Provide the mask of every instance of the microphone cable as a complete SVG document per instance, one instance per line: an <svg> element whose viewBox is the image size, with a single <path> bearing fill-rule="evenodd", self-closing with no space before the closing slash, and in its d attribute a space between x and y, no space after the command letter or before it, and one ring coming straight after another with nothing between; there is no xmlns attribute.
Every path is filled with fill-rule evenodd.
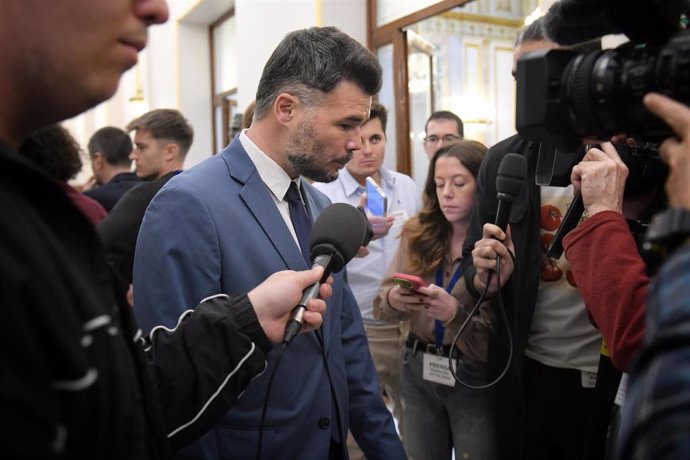
<svg viewBox="0 0 690 460"><path fill-rule="evenodd" d="M284 340L282 343L276 359L275 364L271 371L267 385L264 401L262 407L259 429L257 448L256 460L261 460L261 455L266 413L271 389L274 377L287 347L290 341ZM330 380L330 373L327 362L323 340L319 330L313 331L315 334L320 346L325 368ZM333 393L333 398L335 406L337 427L340 427L341 422L340 421L339 409L337 399Z"/></svg>
<svg viewBox="0 0 690 460"><path fill-rule="evenodd" d="M288 341L283 341L274 365L269 376L269 379L267 384L266 391L261 413L258 436L256 460L261 460L261 453L265 420L268 402L273 381L277 369L281 361L288 344Z"/></svg>
<svg viewBox="0 0 690 460"><path fill-rule="evenodd" d="M449 369L456 381L465 387L471 389L486 389L491 387L498 383L506 374L512 361L513 353L513 341L512 334L503 302L501 294L501 287L500 266L501 256L497 254L496 265L497 287L496 295L500 312L505 323L508 340L508 356L505 366L498 376L493 380L486 384L480 385L474 385L461 379L456 373L453 367L453 358L456 351L456 345L459 340L460 336L484 301L493 277L493 271L489 272L487 282L479 298L465 320L456 333L450 345L449 358ZM515 268L515 258L511 251L508 250L513 262Z"/></svg>
<svg viewBox="0 0 690 460"><path fill-rule="evenodd" d="M331 273L338 272L354 257L361 246L368 244L373 234L369 223L362 210L345 203L336 203L328 206L322 210L312 227L310 237L310 254L314 264L319 264L325 268L322 280L305 289L299 305L293 309L293 314L286 327L286 332L284 338L268 380L260 418L256 454L256 459L261 460L261 453L267 408L274 377L281 362L288 345L299 332L302 326L302 313L310 299L318 297L320 285L326 282ZM326 358L324 342L319 332L314 331L320 346L325 368L330 381L332 381ZM334 396L337 424L341 425L337 400Z"/></svg>

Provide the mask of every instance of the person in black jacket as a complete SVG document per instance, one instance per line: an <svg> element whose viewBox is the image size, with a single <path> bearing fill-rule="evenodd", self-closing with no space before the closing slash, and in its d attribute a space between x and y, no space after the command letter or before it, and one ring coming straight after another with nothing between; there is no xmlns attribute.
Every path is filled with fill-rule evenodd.
<svg viewBox="0 0 690 460"><path fill-rule="evenodd" d="M129 156L135 164L136 176L145 181L125 193L117 204L97 227L98 234L105 249L106 260L127 288L128 303L133 304L132 272L134 263L134 252L137 242L137 236L148 205L159 190L174 176L182 172L185 158L194 140L194 130L187 120L177 109L154 109L127 123L127 131L134 131L134 148Z"/></svg>
<svg viewBox="0 0 690 460"><path fill-rule="evenodd" d="M129 157L132 151L132 142L128 134L121 129L113 126L107 126L96 131L91 137L88 143L88 148L93 174L93 180L97 186L83 192L87 196L97 201L109 212L123 195L131 188L142 182L135 173L131 172L131 161Z"/></svg>
<svg viewBox="0 0 690 460"><path fill-rule="evenodd" d="M489 365L492 375L498 375L507 364L510 346L513 352L507 372L495 387L496 429L500 440L498 457L502 459L583 459L601 344L601 335L591 323L583 299L574 283L568 261L563 257L557 260L546 256L544 249L552 239L573 196L572 188L539 186L535 181L539 143L529 141L517 134L492 146L485 157L477 178L475 202L463 251L463 267L467 287L480 291L486 278L486 267L495 264L497 243L487 246L487 223L495 222L498 204L496 180L500 163L510 152L524 155L527 165L527 175L524 188L513 203L508 223L509 237L502 240L514 248L515 263L502 253L501 283L505 283L500 296L506 313L507 325L498 309L490 345ZM521 31L513 54L515 61L526 52L559 47L544 37L538 20Z"/></svg>
<svg viewBox="0 0 690 460"><path fill-rule="evenodd" d="M184 160L192 144L194 135L193 129L186 118L178 111L173 109L154 109L129 122L126 129L135 132L134 148L129 157L134 161L136 173L144 182L129 190L96 229L105 249L107 262L115 271L127 289L128 300L132 305L132 295L133 263L137 237L148 205L159 190L174 176L182 172Z"/></svg>
<svg viewBox="0 0 690 460"><path fill-rule="evenodd" d="M249 293L230 298L220 293L183 314L174 330L158 328L143 338L122 295L111 280L96 232L65 194L44 172L16 152L23 139L40 127L77 114L115 94L121 74L136 63L138 51L145 45L147 27L167 20L168 10L164 0L65 0L60 2L0 0L0 39L12 45L0 48L0 98L3 102L0 124L0 303L3 319L0 323L0 419L6 422L0 436L0 458L53 459L169 459L173 452L203 434L225 413L254 377L264 371L271 341L281 340L287 318L305 288L322 277L322 269L277 272ZM326 302L318 299L309 302L306 331L320 326ZM322 285L321 297L330 296L330 285Z"/></svg>

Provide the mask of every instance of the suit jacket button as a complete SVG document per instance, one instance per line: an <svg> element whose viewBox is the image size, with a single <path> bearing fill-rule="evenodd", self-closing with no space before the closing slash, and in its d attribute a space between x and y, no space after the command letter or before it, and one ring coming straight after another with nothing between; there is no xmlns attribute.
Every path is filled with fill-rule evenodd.
<svg viewBox="0 0 690 460"><path fill-rule="evenodd" d="M330 421L328 417L321 417L318 422L320 428L325 430L326 429L330 426Z"/></svg>

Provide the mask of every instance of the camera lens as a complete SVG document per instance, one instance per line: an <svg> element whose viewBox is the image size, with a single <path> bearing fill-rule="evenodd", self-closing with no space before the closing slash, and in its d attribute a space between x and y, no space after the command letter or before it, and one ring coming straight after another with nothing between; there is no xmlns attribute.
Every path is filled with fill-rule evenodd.
<svg viewBox="0 0 690 460"><path fill-rule="evenodd" d="M684 31L673 38L663 47L649 47L625 45L616 49L576 56L566 67L561 78L561 94L571 127L579 138L607 140L613 135L624 133L630 136L652 141L659 141L671 135L670 128L649 112L642 104L642 99L647 92L659 92L685 103L690 102L690 31Z"/></svg>

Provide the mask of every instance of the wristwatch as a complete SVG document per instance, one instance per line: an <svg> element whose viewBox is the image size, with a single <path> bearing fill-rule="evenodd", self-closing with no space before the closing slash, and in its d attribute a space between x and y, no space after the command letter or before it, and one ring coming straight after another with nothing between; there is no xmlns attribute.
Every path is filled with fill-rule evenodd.
<svg viewBox="0 0 690 460"><path fill-rule="evenodd" d="M681 239L690 236L690 209L678 208L669 208L655 215L647 230L645 240L650 243L659 243L664 241Z"/></svg>

